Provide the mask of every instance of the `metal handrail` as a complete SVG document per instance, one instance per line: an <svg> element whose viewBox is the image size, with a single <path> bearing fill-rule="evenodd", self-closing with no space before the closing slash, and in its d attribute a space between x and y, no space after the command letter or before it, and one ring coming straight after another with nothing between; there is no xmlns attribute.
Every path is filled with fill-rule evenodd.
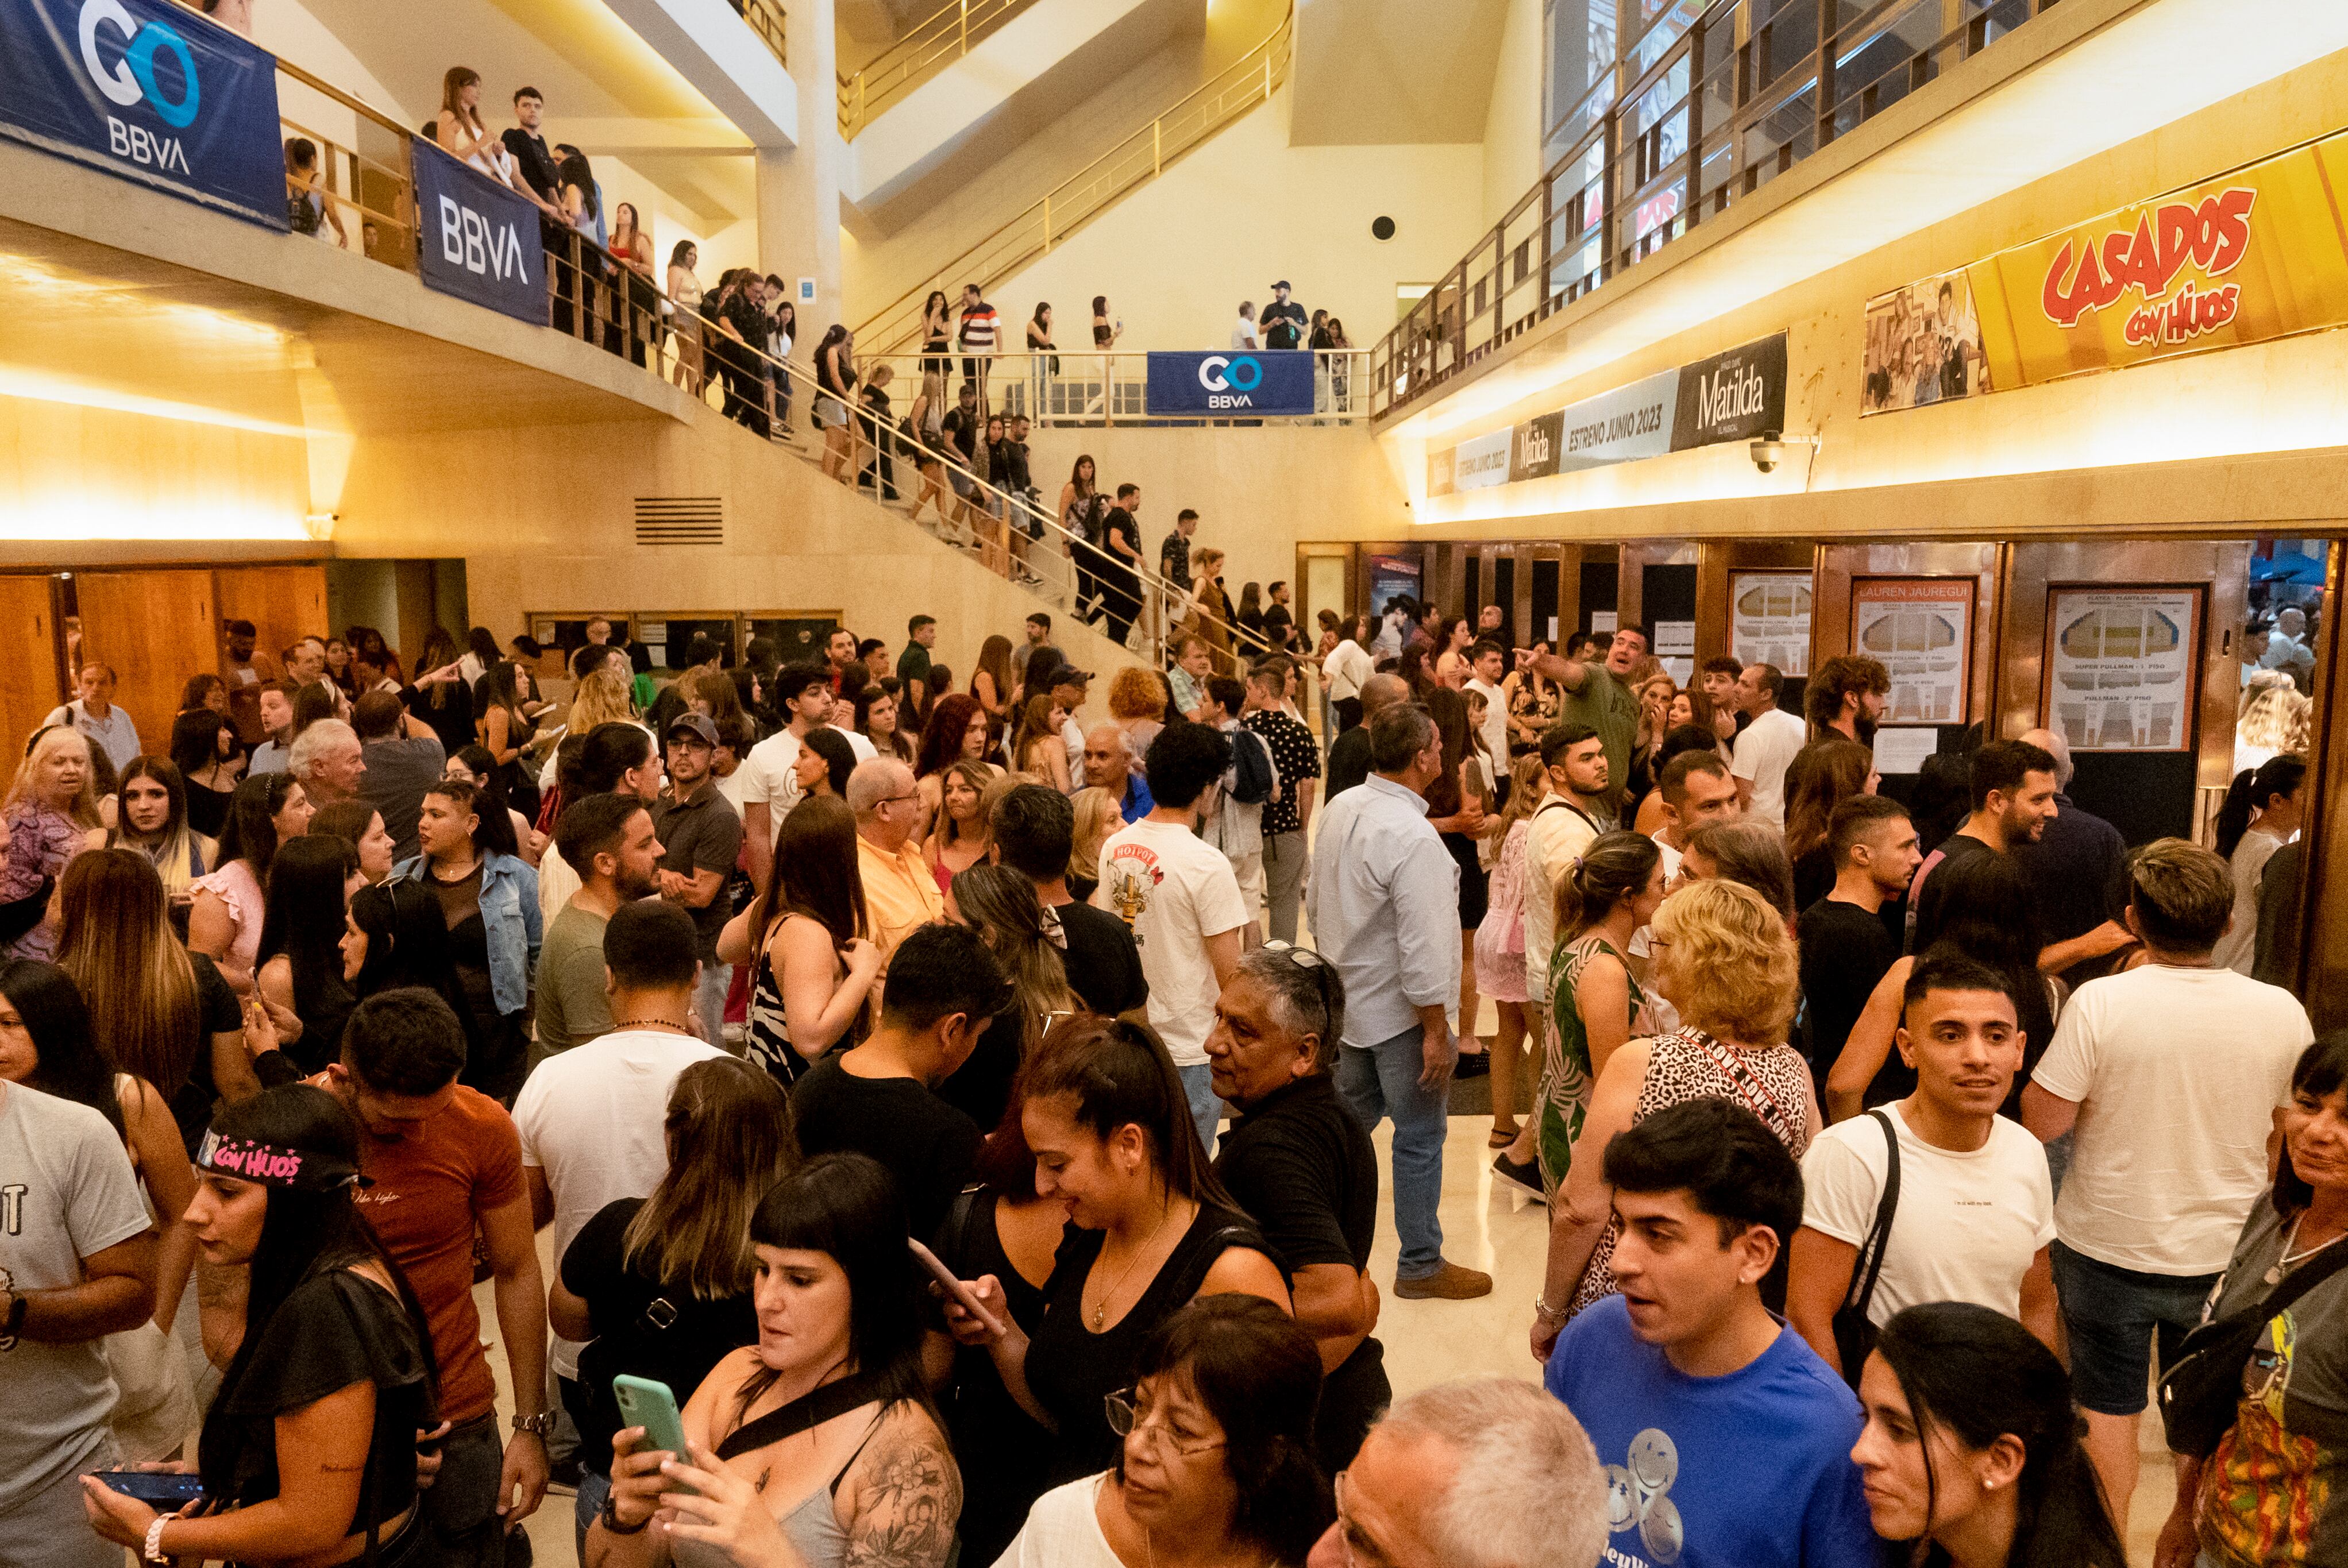
<svg viewBox="0 0 2348 1568"><path fill-rule="evenodd" d="M893 352L919 336L924 301L932 290L944 290L952 299L965 282L989 287L1041 255L1235 119L1270 99L1288 77L1294 18L1293 5L1271 35L1231 65L1117 142L987 236L914 285L856 329L858 340L872 349Z"/></svg>
<svg viewBox="0 0 2348 1568"><path fill-rule="evenodd" d="M663 319L695 319L705 373L701 395L721 367L709 364L712 353L763 373L755 384L763 395L753 406L771 422L776 409L767 381L789 388L787 403L811 409L817 397L828 397L812 372L720 332L695 310L683 306L641 273L623 289L611 286L626 264L583 235L573 233L561 251L547 251L550 305L553 328L584 342L596 343L664 378L678 362L668 354L675 340ZM1023 494L1004 490L963 464L957 453L935 448L895 427L886 432L893 456L909 454L915 464L935 463L963 480L1004 529L1001 539L963 537L952 541L968 548L1002 550L1002 565L983 552L981 564L1015 584L1025 562L1014 543L1023 527L1030 543L1053 538L1072 567L1079 548L1098 557L1107 553L1068 529L1057 517ZM1167 628L1162 622L1169 603L1189 598L1144 562L1133 565L1138 599L1133 621L1162 661ZM1232 647L1255 654L1272 651L1270 642L1232 621L1201 614L1227 636ZM860 402L853 406L856 426L870 429L871 424ZM778 442L804 461L821 461L789 442ZM851 482L861 470L862 456L852 456L848 473ZM886 506L875 485L874 504Z"/></svg>
<svg viewBox="0 0 2348 1568"><path fill-rule="evenodd" d="M837 75L838 120L842 138L851 139L879 115L941 69L944 63L968 55L970 47L1033 4L1035 0L946 0L937 10L916 23L885 50L854 72Z"/></svg>
<svg viewBox="0 0 2348 1568"><path fill-rule="evenodd" d="M356 232L345 226L341 244L381 263L415 272L417 224L411 169L413 132L374 108L282 57L276 60L277 71L355 115L363 127L389 138L390 159L369 156L281 113L281 128L290 137L305 137L320 149L320 175L313 189L336 216L355 218ZM288 197L299 192L289 175Z"/></svg>
<svg viewBox="0 0 2348 1568"><path fill-rule="evenodd" d="M1609 77L1584 94L1581 111L1596 120L1371 352L1371 413L1382 417L1428 394L1527 331L1758 190L1766 182L1992 43L1990 0L1965 0L1963 20L1943 30L1941 0L1875 0L1854 16L1849 5L1816 6L1817 31L1788 39L1747 0L1715 0L1627 84ZM2057 0L2022 0L2022 26ZM1882 44L1896 56L1863 70Z"/></svg>

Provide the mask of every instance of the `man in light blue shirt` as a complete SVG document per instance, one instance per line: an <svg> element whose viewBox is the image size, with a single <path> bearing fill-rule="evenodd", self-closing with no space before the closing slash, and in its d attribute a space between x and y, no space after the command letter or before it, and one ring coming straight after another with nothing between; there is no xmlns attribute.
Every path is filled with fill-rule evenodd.
<svg viewBox="0 0 2348 1568"><path fill-rule="evenodd" d="M1356 1118L1368 1129L1392 1117L1395 1221L1401 1244L1394 1292L1398 1297L1468 1299L1489 1293L1490 1276L1445 1261L1438 1214L1448 1091L1457 1054L1452 1022L1461 983L1457 866L1427 820L1424 792L1442 772L1441 737L1424 707L1399 702L1368 722L1372 772L1364 784L1335 798L1323 811L1308 886L1308 918L1322 954L1336 965L1348 999L1336 1072L1339 1089Z"/></svg>

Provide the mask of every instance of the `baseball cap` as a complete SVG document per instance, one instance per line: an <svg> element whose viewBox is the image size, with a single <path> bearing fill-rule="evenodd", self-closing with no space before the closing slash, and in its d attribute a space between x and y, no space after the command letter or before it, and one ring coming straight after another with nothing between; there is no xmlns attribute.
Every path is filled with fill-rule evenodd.
<svg viewBox="0 0 2348 1568"><path fill-rule="evenodd" d="M1291 289L1292 285L1289 281L1283 279L1276 282L1271 286L1274 289Z"/></svg>
<svg viewBox="0 0 2348 1568"><path fill-rule="evenodd" d="M1094 678L1093 672L1082 671L1064 662L1054 671L1054 684L1073 684L1087 682Z"/></svg>
<svg viewBox="0 0 2348 1568"><path fill-rule="evenodd" d="M686 712L672 720L664 733L664 740L675 739L682 732L688 732L715 750L718 743L717 732L712 719L700 713Z"/></svg>

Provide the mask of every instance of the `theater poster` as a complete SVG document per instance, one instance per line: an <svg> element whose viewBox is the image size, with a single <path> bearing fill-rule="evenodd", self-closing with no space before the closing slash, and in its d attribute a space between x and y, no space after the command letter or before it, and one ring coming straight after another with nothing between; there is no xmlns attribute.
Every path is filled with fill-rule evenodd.
<svg viewBox="0 0 2348 1568"><path fill-rule="evenodd" d="M1891 689L1881 721L1884 725L1955 725L1969 723L1969 693L1976 581L1972 578L1878 578L1857 579L1852 589L1852 645L1855 651L1880 660L1890 671Z"/></svg>
<svg viewBox="0 0 2348 1568"><path fill-rule="evenodd" d="M2074 752L2174 752L2190 749L2198 680L2202 588L2192 585L2112 587L2088 586L2050 588L2041 723L2063 734Z"/></svg>
<svg viewBox="0 0 2348 1568"><path fill-rule="evenodd" d="M1756 571L1730 572L1730 653L1743 665L1767 663L1790 678L1808 675L1813 609L1812 574L1807 571Z"/></svg>
<svg viewBox="0 0 2348 1568"><path fill-rule="evenodd" d="M1962 270L1916 282L1869 300L1866 308L1863 416L1965 398L1992 389L1971 284Z"/></svg>

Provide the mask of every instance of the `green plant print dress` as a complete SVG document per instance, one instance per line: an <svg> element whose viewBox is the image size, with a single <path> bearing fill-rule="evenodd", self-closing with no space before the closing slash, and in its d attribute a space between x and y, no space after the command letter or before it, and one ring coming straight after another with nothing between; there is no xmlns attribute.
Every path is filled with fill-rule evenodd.
<svg viewBox="0 0 2348 1568"><path fill-rule="evenodd" d="M1646 999L1626 958L1603 937L1592 932L1556 948L1550 974L1550 1025L1544 1043L1543 1064L1533 1107L1537 1131L1537 1155L1544 1193L1553 1199L1570 1170L1573 1144L1581 1131L1595 1081L1587 1033L1575 999L1577 982L1590 963L1602 953L1622 965L1629 991L1632 1038L1646 1028Z"/></svg>

